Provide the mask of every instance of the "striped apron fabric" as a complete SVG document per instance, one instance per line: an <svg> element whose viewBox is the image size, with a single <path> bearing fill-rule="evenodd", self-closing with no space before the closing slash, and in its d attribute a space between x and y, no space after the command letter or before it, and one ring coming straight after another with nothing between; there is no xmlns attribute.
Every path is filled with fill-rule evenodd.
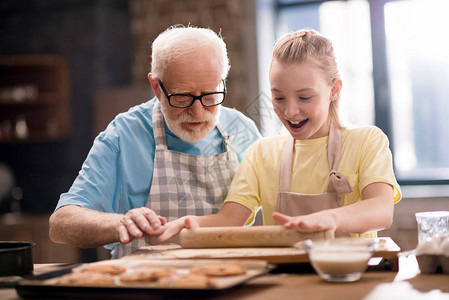
<svg viewBox="0 0 449 300"><path fill-rule="evenodd" d="M216 124L220 134L224 137L223 146L223 153L203 156L192 155L169 150L166 142L163 114L158 100L153 108L153 128L156 147L154 163L153 179L150 192L146 206L170 221L186 215L206 215L216 213L222 206L228 192L229 187L239 165L237 155L232 145L231 138L221 126ZM126 245L122 244L117 245L111 255L114 259L128 254L145 245L145 238L137 239Z"/></svg>

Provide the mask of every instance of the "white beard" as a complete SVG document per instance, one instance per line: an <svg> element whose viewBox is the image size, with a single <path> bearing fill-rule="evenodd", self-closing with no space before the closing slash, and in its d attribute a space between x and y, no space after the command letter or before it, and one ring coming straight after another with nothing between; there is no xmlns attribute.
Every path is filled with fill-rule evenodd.
<svg viewBox="0 0 449 300"><path fill-rule="evenodd" d="M176 120L172 120L167 117L168 115L169 104L165 101L160 101L163 115L168 128L170 131L183 140L190 142L195 142L200 140L206 137L214 128L217 124L219 119L220 107L217 108L216 113L212 113L206 110L204 115L201 120L196 120L186 111L179 115ZM203 127L199 130L193 131L189 131L182 128L182 122L206 122L207 126Z"/></svg>

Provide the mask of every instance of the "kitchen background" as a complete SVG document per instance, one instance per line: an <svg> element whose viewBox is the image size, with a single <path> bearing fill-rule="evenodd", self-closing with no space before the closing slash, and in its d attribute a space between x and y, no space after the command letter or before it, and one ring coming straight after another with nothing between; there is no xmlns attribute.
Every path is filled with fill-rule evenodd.
<svg viewBox="0 0 449 300"><path fill-rule="evenodd" d="M178 24L208 27L221 33L228 47L231 69L227 82L228 92L226 105L241 110L254 120L265 135L269 134L266 123L275 119L265 105L269 99L267 88L267 64L274 36L281 33L283 26L273 26L282 17L282 9L294 9L303 16L303 24L319 29L319 23L307 23L316 12L310 10L310 6L324 1L212 0L49 0L31 1L2 0L0 6L0 240L30 240L36 242L35 262L67 262L88 261L108 257L102 249L81 249L52 243L48 238L48 218L55 206L60 194L68 190L76 176L96 136L116 114L151 98L152 93L146 77L149 72L151 41L170 25ZM428 210L449 210L449 202L447 188L440 179L438 186L404 185L405 198L396 206L394 225L382 234L391 236L405 250L416 247L416 223L413 212ZM294 2L303 4L293 8Z"/></svg>

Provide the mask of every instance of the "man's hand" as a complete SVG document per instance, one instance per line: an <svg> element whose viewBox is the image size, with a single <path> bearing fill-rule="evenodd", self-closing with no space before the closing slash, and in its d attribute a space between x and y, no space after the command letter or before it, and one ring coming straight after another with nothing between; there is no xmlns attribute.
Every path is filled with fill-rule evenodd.
<svg viewBox="0 0 449 300"><path fill-rule="evenodd" d="M116 232L118 236L120 243L126 244L137 238L143 237L144 233L149 234L156 234L160 232L162 225L166 224L166 218L159 216L152 210L146 207L142 207L140 208L136 208L129 211L122 217L116 227Z"/></svg>

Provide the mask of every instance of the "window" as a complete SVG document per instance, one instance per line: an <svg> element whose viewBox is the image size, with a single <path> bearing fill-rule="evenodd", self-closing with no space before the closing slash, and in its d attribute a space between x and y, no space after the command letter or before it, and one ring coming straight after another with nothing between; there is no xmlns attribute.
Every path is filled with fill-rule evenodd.
<svg viewBox="0 0 449 300"><path fill-rule="evenodd" d="M449 42L446 37L449 26L449 20L446 13L449 6L449 2L442 0L420 0L392 2L388 3L384 6L386 39L386 50L391 94L392 134L394 146L394 156L396 171L399 177L408 180L441 180L448 179L449 171Z"/></svg>
<svg viewBox="0 0 449 300"><path fill-rule="evenodd" d="M389 137L394 158L395 173L400 184L449 184L449 88L449 42L445 37L449 22L445 14L449 8L449 2L445 0L351 0L343 1L259 0L264 6L266 14L267 3L271 3L275 15L273 23L274 35L273 40L288 32L304 28L316 29L331 39L334 46L343 83L340 110L340 114L344 124L366 125L373 124L381 128ZM265 86L266 80L260 80L266 94L270 92ZM259 49L267 46L271 51L272 45L259 45ZM263 129L274 127L265 124L261 131L266 134ZM265 57L264 61L269 65L270 57ZM269 68L261 66L260 71ZM270 119L261 122L274 122Z"/></svg>

